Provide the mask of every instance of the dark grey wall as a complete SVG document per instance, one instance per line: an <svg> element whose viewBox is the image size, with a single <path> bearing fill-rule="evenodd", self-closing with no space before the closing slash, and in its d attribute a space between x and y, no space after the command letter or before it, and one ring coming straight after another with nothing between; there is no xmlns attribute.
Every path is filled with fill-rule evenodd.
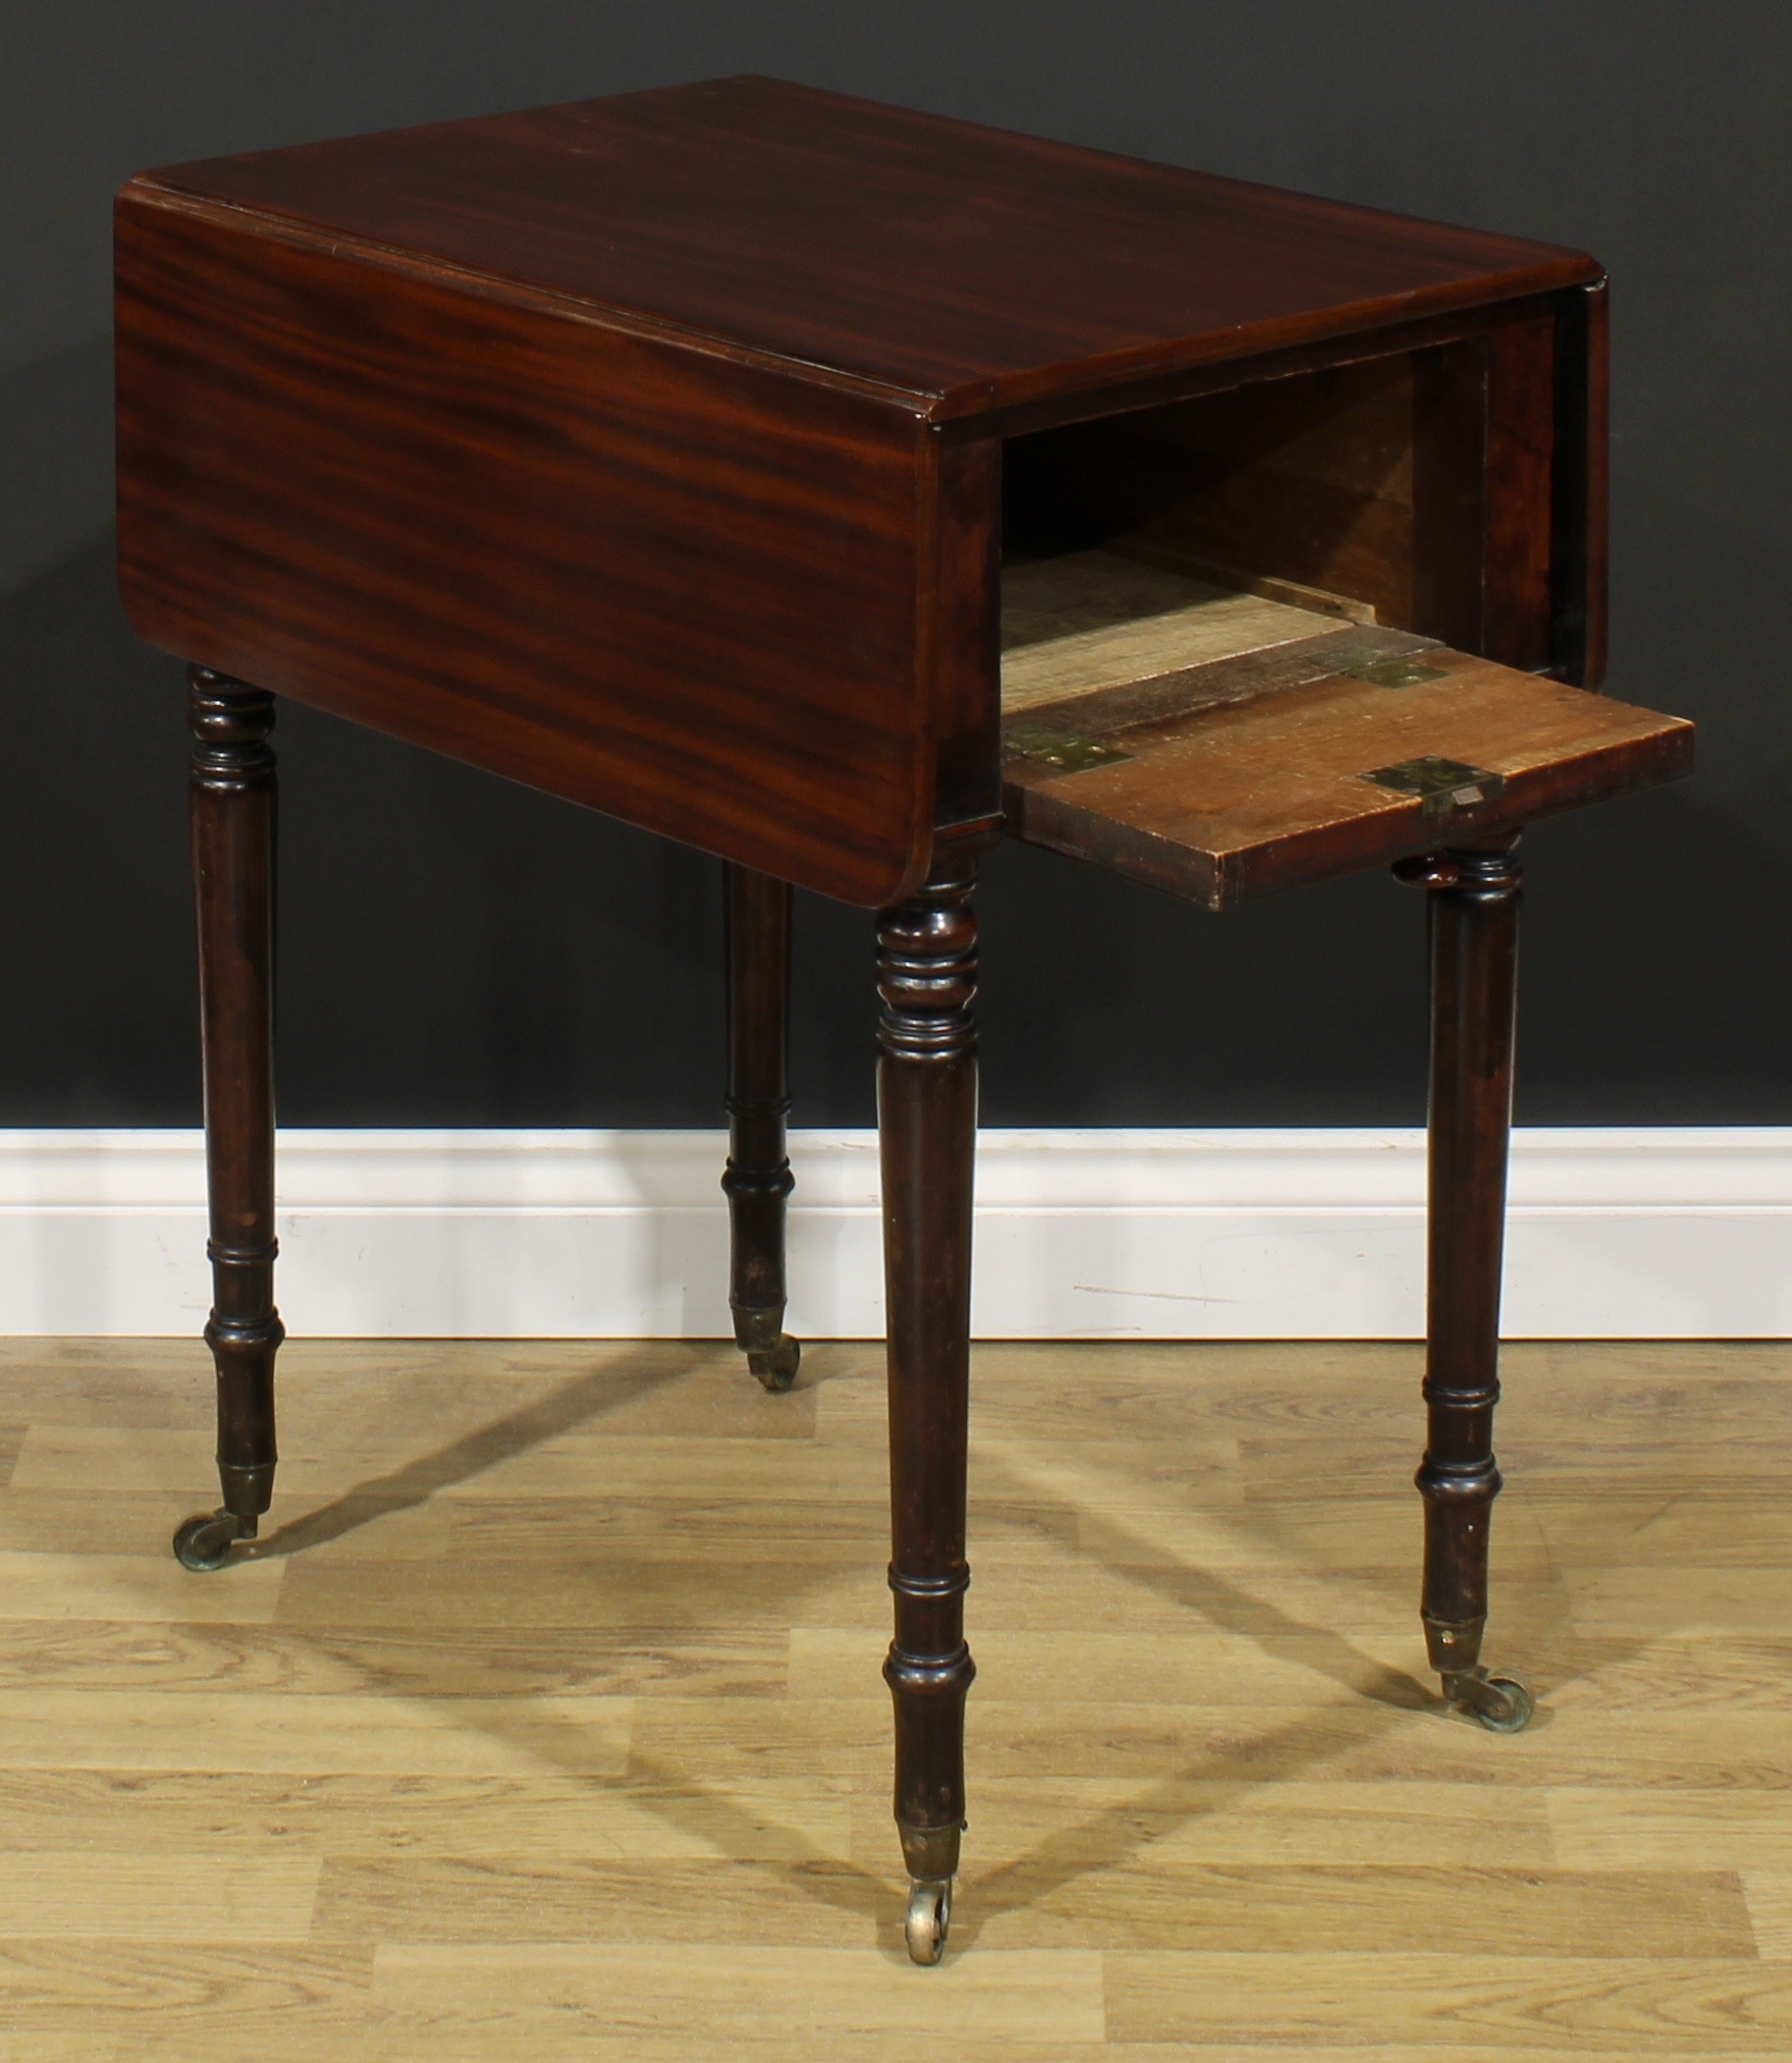
<svg viewBox="0 0 1792 2063"><path fill-rule="evenodd" d="M187 1123L197 1115L178 668L135 643L113 594L109 518L108 209L112 188L138 166L751 68L1199 167L1591 247L1612 268L1616 326L1613 690L1703 721L1698 782L1534 833L1520 1116L1535 1122L1792 1122L1791 596L1787 593L1792 17L1783 0L7 0L0 7L0 1123ZM720 1034L716 867L701 857L295 708L283 712L282 1111L293 1123L688 1123L713 1121ZM1045 855L1008 848L991 865L986 895L985 1113L992 1122L1400 1122L1422 1114L1423 1016L1420 901L1375 877L1212 918ZM863 914L809 900L799 912L798 1121L862 1122L869 1116L869 947Z"/></svg>

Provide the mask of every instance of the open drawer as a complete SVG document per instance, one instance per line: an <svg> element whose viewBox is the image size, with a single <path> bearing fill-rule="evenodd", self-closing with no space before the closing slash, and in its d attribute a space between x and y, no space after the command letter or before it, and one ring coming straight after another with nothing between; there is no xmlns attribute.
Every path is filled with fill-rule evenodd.
<svg viewBox="0 0 1792 2063"><path fill-rule="evenodd" d="M1462 841L1688 772L1692 764L1692 725L1448 648L1439 641L1376 624L1374 607L1280 580L1213 577L1104 546L1013 562L1005 569L1003 606L1004 803L1012 834L1222 908L1243 897Z"/></svg>

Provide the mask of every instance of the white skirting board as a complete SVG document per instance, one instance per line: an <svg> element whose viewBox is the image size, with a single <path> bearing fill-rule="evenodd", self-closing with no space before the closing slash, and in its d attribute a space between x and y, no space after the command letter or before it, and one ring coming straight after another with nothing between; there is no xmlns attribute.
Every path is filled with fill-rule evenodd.
<svg viewBox="0 0 1792 2063"><path fill-rule="evenodd" d="M1423 1327L1425 1154L1422 1132L1320 1130L985 1130L978 1147L975 1330L983 1337L1413 1337ZM281 1134L279 1301L291 1332L316 1336L717 1336L729 1333L722 1136L702 1131L314 1131ZM1792 1334L1792 1128L1521 1130L1514 1139L1503 1330L1518 1337L1761 1337ZM180 1334L197 1330L208 1303L202 1143L196 1131L0 1131L0 1333ZM878 1336L883 1311L875 1134L797 1132L789 1239L790 1330L811 1338Z"/></svg>

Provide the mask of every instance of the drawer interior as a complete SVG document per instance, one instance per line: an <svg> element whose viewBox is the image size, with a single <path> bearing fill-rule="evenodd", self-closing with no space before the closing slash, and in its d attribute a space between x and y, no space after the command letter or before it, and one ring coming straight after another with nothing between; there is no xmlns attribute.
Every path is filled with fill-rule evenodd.
<svg viewBox="0 0 1792 2063"><path fill-rule="evenodd" d="M1093 549L1241 589L1319 606L1454 642L1475 642L1439 579L1441 559L1472 556L1479 517L1480 407L1486 367L1480 346L1471 341L1248 384L1213 395L1008 440L1004 451L1004 545L1012 567Z"/></svg>
<svg viewBox="0 0 1792 2063"><path fill-rule="evenodd" d="M1431 390L1447 377L1433 350L1009 441L1005 457L1002 679L1005 808L1013 833L1222 907L1243 896L1478 837L1689 770L1692 727L1452 646L1450 628L1479 629L1451 588L1453 500L1479 502L1467 472L1454 499L1440 437L1448 415Z"/></svg>
<svg viewBox="0 0 1792 2063"><path fill-rule="evenodd" d="M1004 570L1002 623L1002 699L1004 716L1327 634L1350 624L1375 624L1375 609L1285 582L1198 574L1111 549L1097 547L1008 564Z"/></svg>

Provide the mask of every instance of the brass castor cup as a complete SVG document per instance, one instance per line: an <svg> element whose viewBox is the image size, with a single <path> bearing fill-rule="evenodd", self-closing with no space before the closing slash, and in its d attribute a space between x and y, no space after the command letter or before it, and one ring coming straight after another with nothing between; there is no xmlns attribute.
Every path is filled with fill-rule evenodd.
<svg viewBox="0 0 1792 2063"><path fill-rule="evenodd" d="M173 1537L173 1550L183 1566L197 1573L219 1569L229 1560L233 1547L239 1540L252 1540L256 1537L257 1523L253 1517L243 1518L224 1509L211 1514L196 1515L183 1523Z"/></svg>
<svg viewBox="0 0 1792 2063"><path fill-rule="evenodd" d="M801 1350L799 1341L787 1333L781 1333L775 1345L765 1350L749 1350L747 1357L750 1371L768 1391L787 1391L792 1386L800 1364Z"/></svg>
<svg viewBox="0 0 1792 2063"><path fill-rule="evenodd" d="M1445 1673L1440 1678L1443 1697L1451 1705L1471 1710L1482 1727L1499 1734L1514 1734L1525 1729L1533 1717L1535 1708L1532 1694L1520 1679L1506 1675L1490 1675L1484 1667L1477 1666L1472 1672L1461 1674Z"/></svg>
<svg viewBox="0 0 1792 2063"><path fill-rule="evenodd" d="M952 1878L941 1880L911 1879L904 1930L907 1949L912 1962L921 1966L933 1966L941 1961L950 1926L952 1886Z"/></svg>
<svg viewBox="0 0 1792 2063"><path fill-rule="evenodd" d="M962 1825L934 1828L913 1827L897 1821L910 1884L903 1930L910 1960L923 1967L937 1965L942 1958L950 1926L953 1885L959 1859Z"/></svg>
<svg viewBox="0 0 1792 2063"><path fill-rule="evenodd" d="M746 1355L749 1369L768 1391L787 1391L792 1386L800 1364L801 1351L799 1341L783 1330L784 1303L768 1306L751 1306L733 1302L733 1315L736 1346Z"/></svg>

